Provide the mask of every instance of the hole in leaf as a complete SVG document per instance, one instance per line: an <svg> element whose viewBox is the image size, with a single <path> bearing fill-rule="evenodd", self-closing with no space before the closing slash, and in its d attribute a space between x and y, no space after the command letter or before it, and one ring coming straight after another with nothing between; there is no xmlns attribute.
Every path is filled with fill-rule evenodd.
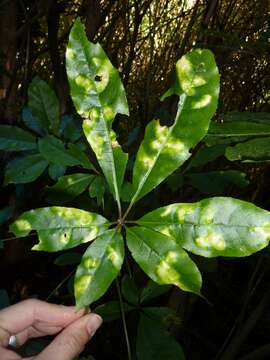
<svg viewBox="0 0 270 360"><path fill-rule="evenodd" d="M101 82L102 80L102 76L98 75L95 76L95 81L97 82Z"/></svg>

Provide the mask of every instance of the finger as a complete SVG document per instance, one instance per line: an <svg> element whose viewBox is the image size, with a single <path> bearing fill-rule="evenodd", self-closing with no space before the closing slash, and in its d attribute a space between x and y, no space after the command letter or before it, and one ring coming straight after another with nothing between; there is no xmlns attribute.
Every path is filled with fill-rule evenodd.
<svg viewBox="0 0 270 360"><path fill-rule="evenodd" d="M61 331L62 330L64 326L50 326L47 324L43 323L38 326L41 329L36 329L35 327L31 326L16 335L16 337L17 343L19 347L26 343L27 340L28 342L28 339L50 335L54 335Z"/></svg>
<svg viewBox="0 0 270 360"><path fill-rule="evenodd" d="M82 352L86 344L95 333L100 326L102 322L101 316L94 314L89 314L76 321L63 330L45 350L36 357L36 360L46 360L55 358L55 354L57 354L57 360L71 360Z"/></svg>
<svg viewBox="0 0 270 360"><path fill-rule="evenodd" d="M53 334L60 330L79 318L84 314L84 310L76 313L74 307L69 307L61 305L50 304L36 299L29 299L9 307L0 312L0 330L0 343L5 344L8 342L9 336L22 332L33 324L40 323L40 332L44 331L47 334ZM31 337L31 332L27 335ZM55 332L52 331L54 328Z"/></svg>
<svg viewBox="0 0 270 360"><path fill-rule="evenodd" d="M20 360L22 359L21 356L20 356L14 352L10 350L2 348L0 348L0 359L3 360Z"/></svg>

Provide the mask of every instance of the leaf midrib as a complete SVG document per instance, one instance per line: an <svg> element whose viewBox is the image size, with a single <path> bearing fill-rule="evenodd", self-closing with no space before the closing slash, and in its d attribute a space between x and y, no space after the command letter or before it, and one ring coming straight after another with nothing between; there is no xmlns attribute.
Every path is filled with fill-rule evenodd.
<svg viewBox="0 0 270 360"><path fill-rule="evenodd" d="M120 198L117 181L115 165L115 161L113 153L112 145L111 143L106 121L105 120L104 113L102 105L100 101L100 96L97 90L96 84L93 78L89 64L91 64L91 60L89 58L87 51L87 46L89 45L87 42L83 41L83 45L82 46L85 57L87 61L87 63L91 77L96 93L98 96L100 106L99 109L101 114L103 115L98 118L101 118L105 128L106 139L110 149L109 155L111 160L110 162L112 165L112 169L113 183L115 194L116 200L118 207L120 217L121 215L121 209ZM86 36L84 32L80 35L85 39Z"/></svg>
<svg viewBox="0 0 270 360"><path fill-rule="evenodd" d="M93 178L92 180L93 175L89 174L83 174L84 176L79 179L74 181L73 183L69 184L65 187L65 190L71 188L69 187L74 187L72 186L76 185L81 182L86 181L89 177L89 181L94 180ZM59 185L60 180L62 179L59 179L59 182L54 185L55 186L53 186L49 188L53 190L56 189L56 186ZM68 174L67 176L69 176Z"/></svg>
<svg viewBox="0 0 270 360"><path fill-rule="evenodd" d="M114 236L117 234L116 231L112 232L112 233L110 238L106 244L105 250L103 247L103 249L104 251L101 258L99 258L100 262L98 266L94 269L93 273L91 273L92 278L94 278L95 274L99 271L100 271L100 268L104 262L104 260L108 259L107 253L108 247L112 241ZM89 290L91 287L92 282L91 280L87 287L87 289L82 297L83 300L85 295L87 297L88 292L89 294ZM105 234L107 233L105 232L97 236L94 240L96 242L98 239L99 238ZM75 280L76 282L76 279Z"/></svg>
<svg viewBox="0 0 270 360"><path fill-rule="evenodd" d="M233 225L218 223L213 223L205 224L207 223L198 224L190 222L181 223L173 222L166 222L144 221L137 221L138 224L143 224L143 225L147 224L155 226L155 225L160 226L183 226L183 225L199 227L200 226L209 226L207 227L216 226L221 226L229 228L235 228L233 227L242 228L250 228L254 227L259 228L263 228L266 226L260 225Z"/></svg>

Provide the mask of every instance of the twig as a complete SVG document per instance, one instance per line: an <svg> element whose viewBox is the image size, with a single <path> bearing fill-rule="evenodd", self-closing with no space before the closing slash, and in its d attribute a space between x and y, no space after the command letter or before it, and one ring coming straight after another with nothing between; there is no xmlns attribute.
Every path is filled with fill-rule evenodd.
<svg viewBox="0 0 270 360"><path fill-rule="evenodd" d="M52 291L48 296L45 301L48 301L59 288L68 280L75 271L75 270L75 269L71 271L73 272L70 272L57 286L57 287L52 290Z"/></svg>
<svg viewBox="0 0 270 360"><path fill-rule="evenodd" d="M117 291L119 299L121 315L123 326L125 338L127 350L128 356L128 360L132 360L131 354L130 343L127 328L125 314L123 302L120 286L118 278L116 278L116 283Z"/></svg>

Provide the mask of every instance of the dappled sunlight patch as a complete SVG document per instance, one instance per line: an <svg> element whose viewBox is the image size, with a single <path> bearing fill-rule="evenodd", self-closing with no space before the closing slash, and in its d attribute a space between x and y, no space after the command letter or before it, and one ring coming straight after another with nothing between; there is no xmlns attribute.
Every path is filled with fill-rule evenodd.
<svg viewBox="0 0 270 360"><path fill-rule="evenodd" d="M209 207L211 206L202 208L200 215L199 223L208 225L213 223L214 222L215 214L213 207Z"/></svg>
<svg viewBox="0 0 270 360"><path fill-rule="evenodd" d="M99 260L97 259L95 259L89 256L86 256L82 259L81 266L87 270L94 268L96 268L99 264Z"/></svg>
<svg viewBox="0 0 270 360"><path fill-rule="evenodd" d="M266 223L261 226L256 226L251 229L251 230L257 234L262 236L266 238L268 240L270 240L270 224L268 223Z"/></svg>
<svg viewBox="0 0 270 360"><path fill-rule="evenodd" d="M75 296L77 299L83 296L83 295L87 289L91 281L92 276L90 274L86 275L86 274L81 276L77 278L76 277L75 288Z"/></svg>
<svg viewBox="0 0 270 360"><path fill-rule="evenodd" d="M155 161L155 159L147 156L144 156L143 159L143 163L146 168L150 168L154 165Z"/></svg>
<svg viewBox="0 0 270 360"><path fill-rule="evenodd" d="M122 259L119 253L114 247L110 246L108 246L107 251L106 250L108 258L112 263L114 266L114 267L118 268L122 263Z"/></svg>
<svg viewBox="0 0 270 360"><path fill-rule="evenodd" d="M212 97L211 95L206 94L204 95L199 99L196 99L196 101L191 101L191 108L194 109L198 109L208 106L210 104Z"/></svg>
<svg viewBox="0 0 270 360"><path fill-rule="evenodd" d="M76 52L72 49L68 47L67 46L66 53L66 59L70 61L74 61L76 57Z"/></svg>
<svg viewBox="0 0 270 360"><path fill-rule="evenodd" d="M84 88L85 92L87 92L91 91L94 87L93 81L86 76L81 74L75 78L75 81L76 85L80 86L80 87Z"/></svg>
<svg viewBox="0 0 270 360"><path fill-rule="evenodd" d="M26 219L18 219L15 223L13 228L15 232L15 228L18 235L26 234L25 235L29 233L30 230L31 232L32 227L30 222Z"/></svg>
<svg viewBox="0 0 270 360"><path fill-rule="evenodd" d="M163 284L167 283L168 284L177 284L180 282L180 278L179 273L175 270L174 270L172 266L171 266L165 261L161 261L159 265L156 268L157 279L159 283Z"/></svg>
<svg viewBox="0 0 270 360"><path fill-rule="evenodd" d="M204 236L202 235L196 238L195 237L195 242L197 245L198 246L204 249L213 248L220 251L225 250L226 246L226 244L223 237L220 233L215 232L211 230L209 230L207 234L207 235Z"/></svg>
<svg viewBox="0 0 270 360"><path fill-rule="evenodd" d="M177 219L179 222L180 223L184 223L186 219L186 216L191 215L194 211L193 205L183 204L183 206L181 206L177 209L176 214L177 212Z"/></svg>

